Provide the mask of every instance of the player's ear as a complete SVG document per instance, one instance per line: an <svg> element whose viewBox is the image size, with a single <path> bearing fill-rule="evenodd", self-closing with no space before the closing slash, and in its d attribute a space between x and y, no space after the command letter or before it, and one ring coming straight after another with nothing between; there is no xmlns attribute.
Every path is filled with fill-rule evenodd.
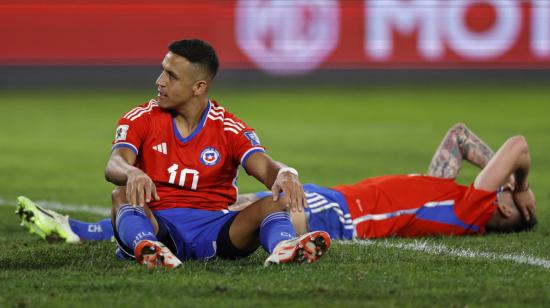
<svg viewBox="0 0 550 308"><path fill-rule="evenodd" d="M204 80L199 80L198 82L197 80L193 86L194 95L199 96L203 94L207 91L208 85L208 83Z"/></svg>
<svg viewBox="0 0 550 308"><path fill-rule="evenodd" d="M501 214L504 218L510 218L513 214L512 210L508 205L501 203L500 202L497 206L497 209Z"/></svg>

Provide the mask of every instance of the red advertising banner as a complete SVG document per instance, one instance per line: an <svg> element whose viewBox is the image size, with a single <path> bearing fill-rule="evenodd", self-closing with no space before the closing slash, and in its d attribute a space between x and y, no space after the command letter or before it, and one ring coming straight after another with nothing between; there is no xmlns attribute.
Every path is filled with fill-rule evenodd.
<svg viewBox="0 0 550 308"><path fill-rule="evenodd" d="M258 68L275 74L300 74L317 69L420 68L550 68L550 0L291 0L218 0L189 1L165 0L158 1L116 0L71 1L67 0L15 0L0 2L0 65L159 65L168 43L176 39L195 37L209 41L217 50L224 68Z"/></svg>

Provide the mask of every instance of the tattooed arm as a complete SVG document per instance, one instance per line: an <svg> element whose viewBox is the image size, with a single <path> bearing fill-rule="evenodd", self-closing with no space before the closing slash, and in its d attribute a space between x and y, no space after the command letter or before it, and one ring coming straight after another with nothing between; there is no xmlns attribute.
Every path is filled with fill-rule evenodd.
<svg viewBox="0 0 550 308"><path fill-rule="evenodd" d="M463 159L482 169L485 167L494 154L487 144L486 144L472 132L462 123L458 123L451 127L435 153L429 166L428 175L436 177L453 179L457 177L462 165Z"/></svg>

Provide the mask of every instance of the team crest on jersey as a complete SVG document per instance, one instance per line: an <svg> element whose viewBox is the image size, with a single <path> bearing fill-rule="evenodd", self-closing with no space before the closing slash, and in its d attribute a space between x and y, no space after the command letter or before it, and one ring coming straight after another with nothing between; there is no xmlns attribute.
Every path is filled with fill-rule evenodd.
<svg viewBox="0 0 550 308"><path fill-rule="evenodd" d="M207 166L211 166L215 165L219 162L220 158L220 154L219 153L215 148L211 147L207 147L201 152L200 156L200 160L203 164Z"/></svg>
<svg viewBox="0 0 550 308"><path fill-rule="evenodd" d="M115 142L117 141L121 141L126 140L127 134L129 127L129 125L119 125L116 130L115 138Z"/></svg>
<svg viewBox="0 0 550 308"><path fill-rule="evenodd" d="M254 131L247 131L249 132L244 132L245 137L250 141L252 146L256 146L260 145L260 141L259 138Z"/></svg>

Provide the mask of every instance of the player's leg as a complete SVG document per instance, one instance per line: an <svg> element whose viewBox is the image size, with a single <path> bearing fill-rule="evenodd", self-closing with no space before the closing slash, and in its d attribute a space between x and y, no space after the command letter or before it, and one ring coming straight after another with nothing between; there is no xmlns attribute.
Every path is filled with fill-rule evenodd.
<svg viewBox="0 0 550 308"><path fill-rule="evenodd" d="M326 252L330 246L330 238L326 232L318 231L307 233L300 237L296 237L296 232L291 222L289 214L286 211L286 205L281 201L275 202L270 198L265 198L256 202L240 212L231 223L229 227L226 242L224 243L224 228L220 234L221 244L232 246L233 250L244 252L254 251L260 244L270 255L265 264L308 261L312 262L316 260ZM232 250L225 247L218 254L223 257L232 257L225 255L224 250Z"/></svg>
<svg viewBox="0 0 550 308"><path fill-rule="evenodd" d="M161 266L172 268L180 266L182 264L173 253L161 243L157 237L159 229L158 222L148 207L137 207L127 204L125 187L119 187L112 192L112 222L114 229L114 234L120 253L118 256L135 258L138 263L145 265L149 268Z"/></svg>
<svg viewBox="0 0 550 308"><path fill-rule="evenodd" d="M238 249L244 251L255 250L261 243L267 251L272 251L278 242L282 240L289 239L295 236L295 231L291 224L289 215L286 211L286 205L283 204L282 200L275 202L270 198L264 198L247 207L238 213L232 222L228 231L231 243Z"/></svg>
<svg viewBox="0 0 550 308"><path fill-rule="evenodd" d="M107 241L112 240L113 236L113 229L111 219L107 218L96 222L87 222L74 219L69 217L68 222L72 231L77 234L81 241Z"/></svg>
<svg viewBox="0 0 550 308"><path fill-rule="evenodd" d="M428 175L436 177L453 179L457 177L462 165L463 159L483 169L494 154L490 147L472 132L462 123L457 123L449 129L435 153L429 166Z"/></svg>
<svg viewBox="0 0 550 308"><path fill-rule="evenodd" d="M79 236L73 232L69 222L69 218L54 211L43 208L29 199L23 196L17 197L17 208L15 213L20 216L21 225L28 229L30 233L35 233L40 237L50 242L55 241L64 241L68 243L78 243L80 240Z"/></svg>

